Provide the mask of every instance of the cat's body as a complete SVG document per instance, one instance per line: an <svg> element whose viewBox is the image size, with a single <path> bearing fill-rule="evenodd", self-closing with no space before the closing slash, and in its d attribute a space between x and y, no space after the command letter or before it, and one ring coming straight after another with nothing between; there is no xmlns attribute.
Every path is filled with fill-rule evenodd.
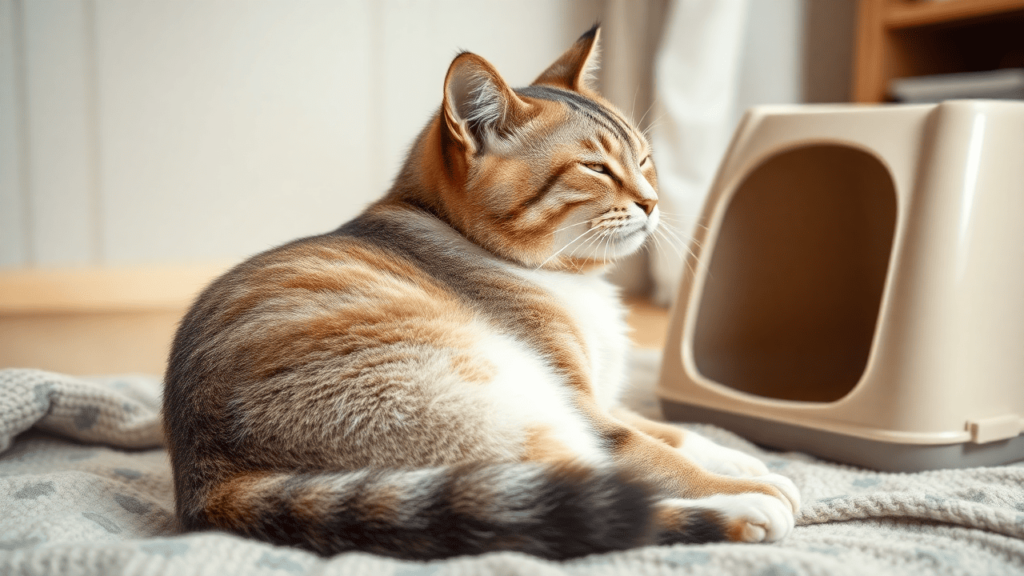
<svg viewBox="0 0 1024 576"><path fill-rule="evenodd" d="M599 275L606 263L636 249L657 225L656 182L645 138L584 84L597 42L596 29L585 35L531 87L512 91L480 57L463 53L451 64L441 111L421 134L391 192L363 215L330 234L304 239L256 256L219 279L202 294L178 330L166 379L165 419L174 471L178 517L184 529L221 529L330 554L354 548L415 559L493 550L518 550L558 558L658 542L778 539L790 531L799 498L793 485L755 460L669 426L648 422L615 406L625 379L626 325L616 290Z"/></svg>

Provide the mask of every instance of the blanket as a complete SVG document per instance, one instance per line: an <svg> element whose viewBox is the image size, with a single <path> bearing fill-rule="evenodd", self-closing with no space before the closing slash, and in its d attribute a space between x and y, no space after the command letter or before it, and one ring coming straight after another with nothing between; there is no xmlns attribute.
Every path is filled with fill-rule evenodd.
<svg viewBox="0 0 1024 576"><path fill-rule="evenodd" d="M51 575L276 574L436 576L463 574L608 574L720 574L765 576L869 574L1024 574L1024 465L900 474L882 473L821 461L803 454L766 451L724 430L708 426L684 425L724 445L761 457L771 470L788 476L801 488L804 504L793 533L780 543L655 546L555 563L518 553L497 553L430 562L400 561L363 553L347 553L328 558L215 532L184 534L175 533L171 476L159 419L160 379L141 376L80 378L34 370L0 370L0 575ZM631 360L632 386L625 404L652 418L659 414L653 391L659 359L654 351L635 351Z"/></svg>

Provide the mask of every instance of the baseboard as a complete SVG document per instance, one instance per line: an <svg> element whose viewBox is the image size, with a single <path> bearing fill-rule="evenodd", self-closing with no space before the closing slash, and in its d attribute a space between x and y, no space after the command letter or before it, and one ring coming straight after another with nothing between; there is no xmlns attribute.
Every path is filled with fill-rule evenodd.
<svg viewBox="0 0 1024 576"><path fill-rule="evenodd" d="M172 337L178 322L203 287L228 267L225 263L208 265L131 268L101 268L30 270L10 270L0 272L0 368L29 367L73 374L145 373L163 374Z"/></svg>

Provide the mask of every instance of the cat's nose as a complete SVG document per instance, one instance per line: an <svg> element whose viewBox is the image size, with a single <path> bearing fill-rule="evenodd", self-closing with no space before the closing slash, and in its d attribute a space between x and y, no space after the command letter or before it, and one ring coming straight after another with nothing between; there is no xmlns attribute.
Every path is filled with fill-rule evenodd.
<svg viewBox="0 0 1024 576"><path fill-rule="evenodd" d="M635 204L643 210L648 217L652 212L658 201L657 199L644 199L635 201Z"/></svg>

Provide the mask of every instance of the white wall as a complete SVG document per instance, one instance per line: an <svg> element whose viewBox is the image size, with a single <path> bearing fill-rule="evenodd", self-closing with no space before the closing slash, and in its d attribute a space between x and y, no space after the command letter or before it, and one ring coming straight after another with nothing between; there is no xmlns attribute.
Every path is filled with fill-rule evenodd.
<svg viewBox="0 0 1024 576"><path fill-rule="evenodd" d="M608 95L639 116L647 107L645 54L653 50L668 0L244 0L0 0L0 268L154 264L234 260L290 239L335 228L385 192L412 138L439 104L444 73L457 50L468 49L487 57L513 84L527 84L596 20L605 20L607 61L615 81L605 81ZM751 0L736 112L756 103L843 100L848 90L854 0ZM643 266L625 266L615 278L625 286L644 286Z"/></svg>
<svg viewBox="0 0 1024 576"><path fill-rule="evenodd" d="M458 49L471 49L492 61L512 83L527 84L598 18L602 0L526 0L483 3L470 0L337 1L333 0L159 0L145 3L132 0L0 0L0 267L53 267L234 260L296 237L333 229L385 192L412 138L439 104L444 73Z"/></svg>
<svg viewBox="0 0 1024 576"><path fill-rule="evenodd" d="M10 0L0 0L0 268L21 266L27 259L25 223L27 219L24 206L25 194L22 177L20 117L17 113L19 96L18 67L20 59L16 50L20 43L16 35L20 28L14 24L16 19L15 4Z"/></svg>

